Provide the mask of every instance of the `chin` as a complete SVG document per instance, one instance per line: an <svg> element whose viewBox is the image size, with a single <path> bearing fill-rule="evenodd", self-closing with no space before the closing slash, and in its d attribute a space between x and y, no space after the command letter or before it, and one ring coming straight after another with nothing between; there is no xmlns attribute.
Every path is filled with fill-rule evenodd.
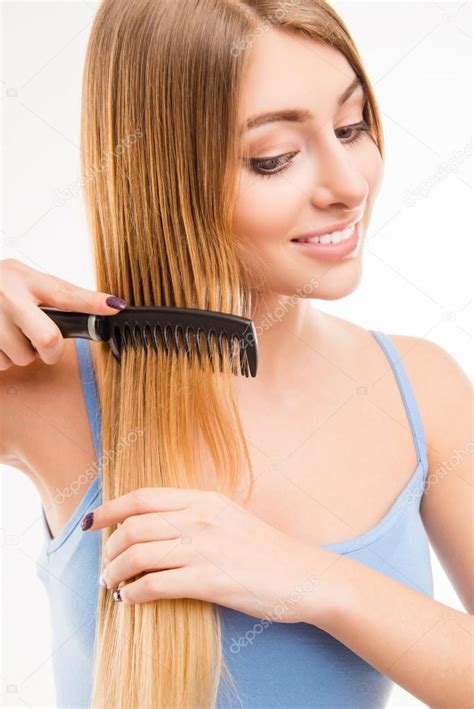
<svg viewBox="0 0 474 709"><path fill-rule="evenodd" d="M350 295L359 285L362 275L362 262L359 256L336 263L315 264L312 268L303 269L297 277L294 269L289 273L285 274L284 280L279 282L273 281L271 291L287 296L295 296L303 298L326 300L336 300ZM277 268L274 270L282 272L283 268ZM267 284L271 286L271 281Z"/></svg>
<svg viewBox="0 0 474 709"><path fill-rule="evenodd" d="M362 274L362 267L361 260L358 258L347 264L339 264L337 268L323 272L319 280L319 285L315 291L314 297L323 300L334 300L346 297L356 290L361 280Z"/></svg>
<svg viewBox="0 0 474 709"><path fill-rule="evenodd" d="M332 289L325 289L324 291L321 289L316 297L321 300L337 300L345 297L349 295L357 289L358 283L354 282L347 287L346 288L336 287Z"/></svg>

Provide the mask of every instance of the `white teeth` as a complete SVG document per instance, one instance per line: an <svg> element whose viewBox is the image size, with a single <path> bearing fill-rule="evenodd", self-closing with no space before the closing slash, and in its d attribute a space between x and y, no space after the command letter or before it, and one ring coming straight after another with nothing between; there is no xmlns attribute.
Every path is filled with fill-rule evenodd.
<svg viewBox="0 0 474 709"><path fill-rule="evenodd" d="M335 244L348 239L353 236L355 225L351 226L342 231L336 231L329 234L318 237L314 237L307 240L307 243Z"/></svg>
<svg viewBox="0 0 474 709"><path fill-rule="evenodd" d="M345 238L344 233L344 231L336 231L338 232L334 232L331 236L331 239L332 243L337 243Z"/></svg>

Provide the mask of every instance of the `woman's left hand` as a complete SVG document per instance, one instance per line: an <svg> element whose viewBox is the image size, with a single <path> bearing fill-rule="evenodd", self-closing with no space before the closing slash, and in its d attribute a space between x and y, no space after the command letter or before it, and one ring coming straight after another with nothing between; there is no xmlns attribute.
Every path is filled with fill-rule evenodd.
<svg viewBox="0 0 474 709"><path fill-rule="evenodd" d="M338 555L304 543L278 530L249 512L229 498L217 492L191 489L150 487L141 488L106 502L94 509L90 532L119 523L119 527L111 534L104 547L105 567L102 574L108 588L113 588L135 576L144 573L141 578L120 587L121 600L115 592L113 597L126 603L138 603L164 598L194 598L228 607L255 617L277 616L278 622L305 622L305 618L315 617L315 602L323 604L320 589L320 574L336 560ZM308 602L312 608L305 610Z"/></svg>

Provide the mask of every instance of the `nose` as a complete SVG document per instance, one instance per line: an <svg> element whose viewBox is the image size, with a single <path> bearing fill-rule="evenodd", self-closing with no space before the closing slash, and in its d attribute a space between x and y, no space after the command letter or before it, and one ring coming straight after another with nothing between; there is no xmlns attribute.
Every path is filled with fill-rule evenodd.
<svg viewBox="0 0 474 709"><path fill-rule="evenodd" d="M320 142L317 159L316 176L311 193L312 202L320 209L336 206L341 209L356 210L358 206L365 203L368 197L369 185L361 170L360 160L363 159L359 153L357 162L349 153L350 147L341 143L333 132L329 139Z"/></svg>

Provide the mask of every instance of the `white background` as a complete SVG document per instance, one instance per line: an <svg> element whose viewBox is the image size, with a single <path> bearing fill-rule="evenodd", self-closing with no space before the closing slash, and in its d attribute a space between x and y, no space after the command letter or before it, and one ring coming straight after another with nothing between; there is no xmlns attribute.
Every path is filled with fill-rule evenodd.
<svg viewBox="0 0 474 709"><path fill-rule="evenodd" d="M344 300L320 303L324 309L373 330L424 337L440 344L451 353L470 376L472 296L471 287L471 159L460 151L472 152L471 77L472 28L470 2L336 2L332 4L342 16L356 42L375 89L382 112L386 141L386 162L384 182L374 210L366 244L363 279L357 290ZM85 287L93 288L92 258L80 195L56 207L56 195L79 180L79 133L81 78L86 44L97 5L91 2L7 2L3 4L3 54L2 87L4 155L2 258L11 257ZM40 499L32 483L18 471L4 465L2 476L3 623L6 642L3 677L4 707L55 706L50 649L50 629L46 594L35 574L35 561L41 541ZM436 600L458 609L463 608L433 553ZM390 701L391 708L425 706L396 686ZM454 158L459 166L433 182L429 182ZM414 192L429 185L426 197L412 199Z"/></svg>

